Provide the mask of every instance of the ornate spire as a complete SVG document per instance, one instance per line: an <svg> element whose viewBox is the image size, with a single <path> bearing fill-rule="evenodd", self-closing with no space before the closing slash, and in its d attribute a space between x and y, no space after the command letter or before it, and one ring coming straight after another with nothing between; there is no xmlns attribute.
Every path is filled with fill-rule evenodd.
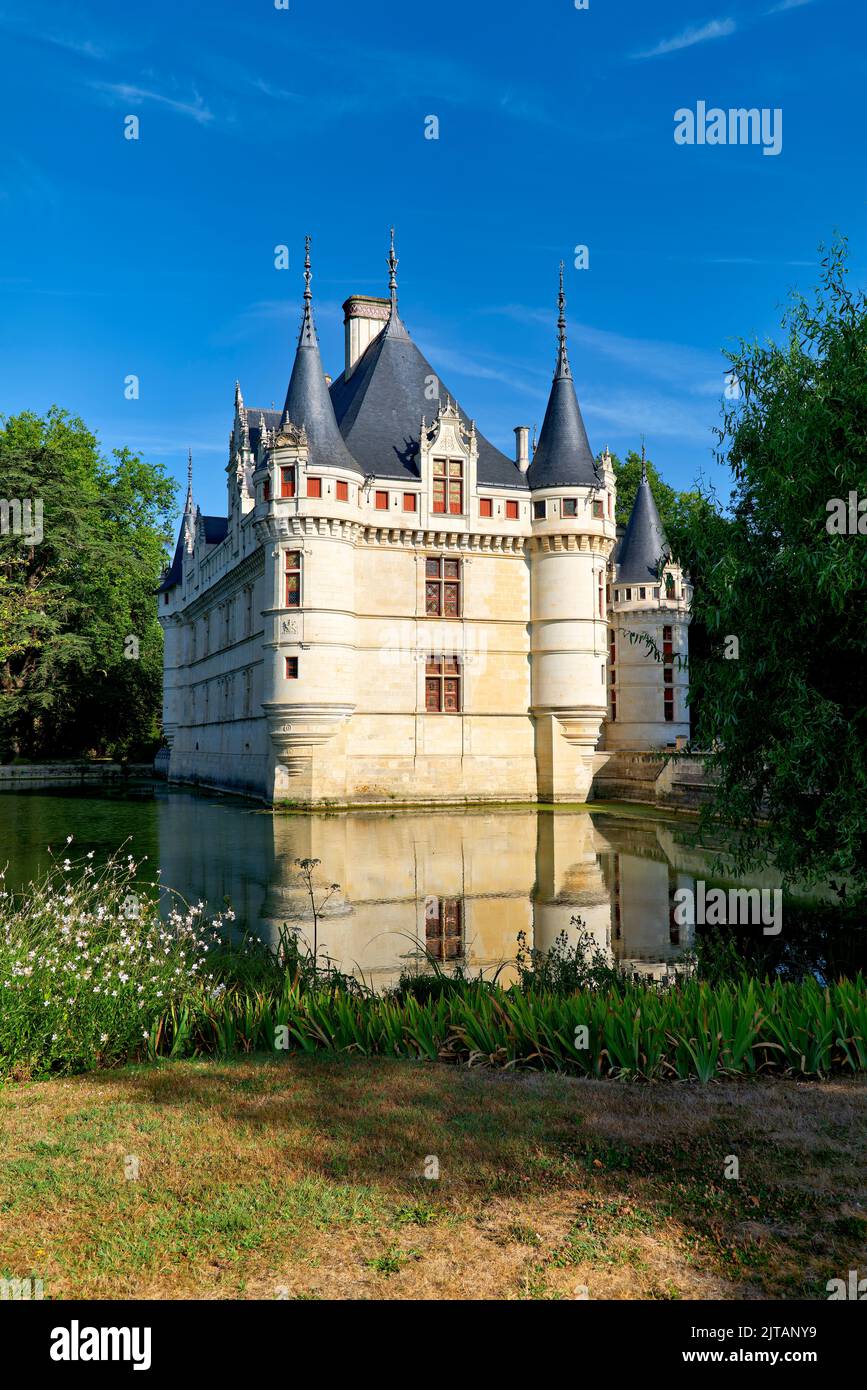
<svg viewBox="0 0 867 1390"><path fill-rule="evenodd" d="M566 342L566 330L564 280L564 262L561 260L559 270L559 283L558 304L559 314L557 323L558 333L558 350L555 377L570 377L571 373L568 360Z"/></svg>
<svg viewBox="0 0 867 1390"><path fill-rule="evenodd" d="M184 510L186 514L191 514L193 510L192 476L193 470L191 447L188 451L187 486L187 490Z"/></svg>
<svg viewBox="0 0 867 1390"><path fill-rule="evenodd" d="M641 471L640 482L648 482L645 446L645 437L642 433L641 440L642 440L641 451Z"/></svg>
<svg viewBox="0 0 867 1390"><path fill-rule="evenodd" d="M239 381L236 378L235 389L235 404L237 409L243 409L244 403Z"/></svg>
<svg viewBox="0 0 867 1390"><path fill-rule="evenodd" d="M394 227L390 228L390 250L387 262L389 270L389 294L391 302L391 310L396 315L398 311L397 298L397 291L396 270L399 262L395 254L394 235Z"/></svg>
<svg viewBox="0 0 867 1390"><path fill-rule="evenodd" d="M304 300L304 307L298 344L315 341L315 327L313 319L311 281L312 277L310 253L311 238L308 234L305 238L305 264L304 273L305 287L303 296Z"/></svg>

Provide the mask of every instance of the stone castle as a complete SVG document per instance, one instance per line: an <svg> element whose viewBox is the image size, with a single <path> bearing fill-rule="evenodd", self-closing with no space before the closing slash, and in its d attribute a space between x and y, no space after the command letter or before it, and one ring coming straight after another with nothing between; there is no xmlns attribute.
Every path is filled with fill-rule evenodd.
<svg viewBox="0 0 867 1390"><path fill-rule="evenodd" d="M345 301L345 366L334 382L324 373L314 320L308 238L301 330L282 411L247 407L238 385L229 449L227 517L204 516L194 505L191 473L176 551L159 589L159 616L164 632L164 724L170 781L239 792L273 803L317 806L365 803L583 802L612 751L673 748L690 734L685 681L690 588L669 550L645 471L626 530L618 537L614 470L607 450L596 460L589 446L567 353L561 266L555 370L541 432L531 452L528 426L516 426L515 458L507 458L478 431L414 343L399 313L393 236L387 298L353 295Z"/></svg>

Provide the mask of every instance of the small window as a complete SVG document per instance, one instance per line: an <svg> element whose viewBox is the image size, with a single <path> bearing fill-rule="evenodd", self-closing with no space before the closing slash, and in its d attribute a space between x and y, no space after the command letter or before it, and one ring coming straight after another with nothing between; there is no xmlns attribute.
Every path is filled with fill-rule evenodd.
<svg viewBox="0 0 867 1390"><path fill-rule="evenodd" d="M673 707L673 697L667 693L664 700L664 716L665 722L673 722L674 718Z"/></svg>
<svg viewBox="0 0 867 1390"><path fill-rule="evenodd" d="M481 498L479 501L479 516L490 518L492 515L492 499L488 498Z"/></svg>
<svg viewBox="0 0 867 1390"><path fill-rule="evenodd" d="M632 592L631 588L626 588L625 593L625 601L631 601L632 597Z"/></svg>
<svg viewBox="0 0 867 1390"><path fill-rule="evenodd" d="M263 484L262 495L264 501L270 501L271 497L271 481L270 476L265 478Z"/></svg>
<svg viewBox="0 0 867 1390"><path fill-rule="evenodd" d="M604 506L601 499L594 499L592 503L592 516L595 518L604 518Z"/></svg>
<svg viewBox="0 0 867 1390"><path fill-rule="evenodd" d="M442 557L427 557L425 564L425 611L427 616L459 617L461 612L461 560Z"/></svg>
<svg viewBox="0 0 867 1390"><path fill-rule="evenodd" d="M653 588L653 598L658 600L660 596L660 589L658 586Z"/></svg>
<svg viewBox="0 0 867 1390"><path fill-rule="evenodd" d="M534 519L545 519L546 515L547 504L545 500L537 500L533 502L533 513Z"/></svg>
<svg viewBox="0 0 867 1390"><path fill-rule="evenodd" d="M301 552L297 551L286 552L285 579L285 606L291 608L300 607L301 591L301 567L302 561Z"/></svg>
<svg viewBox="0 0 867 1390"><path fill-rule="evenodd" d="M281 475L281 488L280 493L281 497L294 497L296 492L295 469L293 466L281 467L280 473Z"/></svg>
<svg viewBox="0 0 867 1390"><path fill-rule="evenodd" d="M666 598L670 600L677 598L676 587L674 577L670 574L666 574L665 579Z"/></svg>
<svg viewBox="0 0 867 1390"><path fill-rule="evenodd" d="M389 502L389 495L387 491L376 491L375 496L375 510L388 510Z"/></svg>
<svg viewBox="0 0 867 1390"><path fill-rule="evenodd" d="M642 600L646 598L646 587L639 587L639 598Z"/></svg>
<svg viewBox="0 0 867 1390"><path fill-rule="evenodd" d="M607 494L608 502L608 514L609 518L612 517L613 513L612 494Z"/></svg>
<svg viewBox="0 0 867 1390"><path fill-rule="evenodd" d="M336 500L341 501L349 501L349 487L348 482L338 480L336 483Z"/></svg>
<svg viewBox="0 0 867 1390"><path fill-rule="evenodd" d="M564 498L561 503L562 515L572 517L577 516L577 499L573 498Z"/></svg>
<svg viewBox="0 0 867 1390"><path fill-rule="evenodd" d="M307 496L310 498L320 498L322 494L322 483L321 478L308 477L307 482Z"/></svg>
<svg viewBox="0 0 867 1390"><path fill-rule="evenodd" d="M299 658L296 656L287 656L285 659L285 679L297 679L299 672Z"/></svg>
<svg viewBox="0 0 867 1390"><path fill-rule="evenodd" d="M461 665L458 656L450 657L429 657L426 662L425 677L425 712L450 713L458 713L461 709Z"/></svg>
<svg viewBox="0 0 867 1390"><path fill-rule="evenodd" d="M617 702L616 695L612 690L611 699L611 718L612 722L616 722L617 718Z"/></svg>
<svg viewBox="0 0 867 1390"><path fill-rule="evenodd" d="M164 593L164 605L168 605L170 596L167 589Z"/></svg>
<svg viewBox="0 0 867 1390"><path fill-rule="evenodd" d="M416 510L416 493L403 493L403 511L406 513L414 513Z"/></svg>
<svg viewBox="0 0 867 1390"><path fill-rule="evenodd" d="M506 517L509 519L518 519L519 513L518 509L519 505L517 501L508 500L506 503Z"/></svg>

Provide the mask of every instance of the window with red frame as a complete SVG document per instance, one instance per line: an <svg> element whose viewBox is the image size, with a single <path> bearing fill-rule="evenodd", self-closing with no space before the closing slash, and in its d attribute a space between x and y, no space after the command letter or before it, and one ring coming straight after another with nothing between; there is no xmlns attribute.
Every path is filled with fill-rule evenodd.
<svg viewBox="0 0 867 1390"><path fill-rule="evenodd" d="M285 575L285 606L291 608L301 607L301 582L302 560L301 552L297 551L286 552Z"/></svg>
<svg viewBox="0 0 867 1390"><path fill-rule="evenodd" d="M479 512L480 516L490 518L492 515L492 499L488 498L481 498L479 501Z"/></svg>
<svg viewBox="0 0 867 1390"><path fill-rule="evenodd" d="M322 495L322 482L321 478L308 477L307 482L307 496L310 498L320 498Z"/></svg>
<svg viewBox="0 0 867 1390"><path fill-rule="evenodd" d="M433 513L458 515L463 513L463 465L461 461L440 459L433 459Z"/></svg>
<svg viewBox="0 0 867 1390"><path fill-rule="evenodd" d="M388 510L389 502L389 495L387 491L375 491L375 510Z"/></svg>
<svg viewBox="0 0 867 1390"><path fill-rule="evenodd" d="M425 677L425 712L458 713L461 709L461 665L458 656L450 657L429 657L426 662Z"/></svg>
<svg viewBox="0 0 867 1390"><path fill-rule="evenodd" d="M414 513L416 510L416 493L403 493L403 511L406 513Z"/></svg>
<svg viewBox="0 0 867 1390"><path fill-rule="evenodd" d="M427 557L425 563L425 611L427 616L459 617L461 612L461 560L442 557Z"/></svg>
<svg viewBox="0 0 867 1390"><path fill-rule="evenodd" d="M336 481L336 500L343 501L349 501L349 484L345 481Z"/></svg>
<svg viewBox="0 0 867 1390"><path fill-rule="evenodd" d="M287 656L285 659L285 679L297 679L299 674L299 658L295 656Z"/></svg>
<svg viewBox="0 0 867 1390"><path fill-rule="evenodd" d="M510 500L506 502L506 517L509 519L518 519L519 515L519 505L517 501Z"/></svg>
<svg viewBox="0 0 867 1390"><path fill-rule="evenodd" d="M280 493L281 497L290 498L295 496L296 490L296 471L294 466L285 466L280 468L280 476L281 480Z"/></svg>

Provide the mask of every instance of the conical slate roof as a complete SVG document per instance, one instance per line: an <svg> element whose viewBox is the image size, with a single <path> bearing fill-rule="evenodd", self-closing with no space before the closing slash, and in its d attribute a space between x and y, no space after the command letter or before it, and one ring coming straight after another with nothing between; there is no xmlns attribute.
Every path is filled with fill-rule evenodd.
<svg viewBox="0 0 867 1390"><path fill-rule="evenodd" d="M558 487L598 487L602 480L592 453L575 391L566 349L563 280L563 269L561 263L560 278L558 333L558 353L553 382L540 435L527 474L530 489Z"/></svg>
<svg viewBox="0 0 867 1390"><path fill-rule="evenodd" d="M298 345L283 411L282 419L304 427L307 433L309 462L312 467L327 466L362 472L346 445L337 423L325 379L313 317L310 286L309 237L305 265L305 303Z"/></svg>
<svg viewBox="0 0 867 1390"><path fill-rule="evenodd" d="M660 562L668 557L668 546L663 527L647 476L644 470L626 530L619 544L616 557L618 582L645 583L658 582Z"/></svg>

